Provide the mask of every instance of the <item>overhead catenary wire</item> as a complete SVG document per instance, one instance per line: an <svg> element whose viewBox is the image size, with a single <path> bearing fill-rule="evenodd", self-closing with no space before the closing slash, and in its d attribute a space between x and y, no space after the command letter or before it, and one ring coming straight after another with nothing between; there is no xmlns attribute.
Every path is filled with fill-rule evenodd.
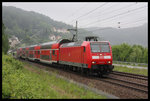
<svg viewBox="0 0 150 101"><path fill-rule="evenodd" d="M101 13L104 14L110 14L115 12L119 10L128 9L128 8L136 5L138 3L134 4L128 5L127 6L119 8L120 9L110 10L112 11ZM98 17L100 17L99 15Z"/></svg>
<svg viewBox="0 0 150 101"><path fill-rule="evenodd" d="M101 22L101 24L105 25L105 24L110 23L110 21L112 21L112 20L116 20L116 18L110 19L109 20L105 20L105 21ZM121 15L121 18L123 18L126 17L128 14L127 15ZM130 12L130 14L133 14L138 12ZM88 25L87 26L84 26L84 28L87 27ZM83 26L79 26L79 27L83 27ZM119 21L121 21L120 18ZM123 23L124 21L122 21ZM116 23L117 21L115 22ZM138 11L139 12L139 11ZM140 13L139 13L140 14ZM140 17L141 18L141 17ZM104 23L104 24L103 23Z"/></svg>
<svg viewBox="0 0 150 101"><path fill-rule="evenodd" d="M124 25L132 23L141 21L146 20L147 20L145 17L144 18L136 20L136 21L124 23L122 24Z"/></svg>
<svg viewBox="0 0 150 101"><path fill-rule="evenodd" d="M72 16L78 12L78 11L82 11L80 10L86 7L84 6L87 6L88 2L87 4L84 4L81 8L77 9L73 14L69 15Z"/></svg>
<svg viewBox="0 0 150 101"><path fill-rule="evenodd" d="M143 6L138 8L130 10L129 10L125 12L114 15L110 17L109 17L99 20L92 22L89 23L83 26L85 26L89 25L100 22L101 21L102 22L109 19L120 16L121 15L125 15L123 14L129 13L133 11L135 11L146 7L148 6Z"/></svg>
<svg viewBox="0 0 150 101"><path fill-rule="evenodd" d="M119 10L126 8L128 8L137 4L137 1L136 3L128 5L127 7L125 6L118 9L117 7L116 11ZM107 9L112 7L114 5L111 5L111 6L105 8L105 9L108 8ZM79 21L80 23L84 20L85 20L87 19L83 19ZM112 13L114 13L109 11L110 13L108 14ZM103 14L107 13L109 12L105 12ZM104 11L103 9L102 13ZM140 4L139 2L138 4ZM81 27L80 25L79 27ZM115 12L115 11L114 10L114 12ZM98 15L98 17L99 17L99 16ZM85 27L85 26L84 25L84 27Z"/></svg>
<svg viewBox="0 0 150 101"><path fill-rule="evenodd" d="M89 30L87 31L93 32L97 30L102 31L100 30L112 29L112 27L107 27L109 28L105 27L107 28L98 28L93 30ZM136 23L147 19L144 18L133 22L129 22L124 24L123 25ZM122 26L122 25L121 24L121 26Z"/></svg>
<svg viewBox="0 0 150 101"><path fill-rule="evenodd" d="M127 9L132 6L134 6L138 3L136 3L122 7L118 9L117 7L117 9L106 12L104 12L105 10L98 12L102 15L95 17L97 18L105 14L105 15L113 13L119 10L126 9ZM108 9L114 6L114 5L111 6L107 8ZM84 19L81 21L85 20L87 19ZM117 4L116 3L116 5L117 5Z"/></svg>
<svg viewBox="0 0 150 101"><path fill-rule="evenodd" d="M132 13L130 12L135 13L133 11L143 8L148 7L146 6L142 7L144 6L140 7L135 9L129 10L126 12L120 13L114 16L111 16L112 18L123 15L126 13ZM91 31L101 30L112 29L110 28L99 28L97 29ZM140 19L140 21L142 21L145 19ZM135 23L139 22L139 21L135 21L137 22L133 22ZM132 5L134 4L130 5L130 6L134 6ZM124 8L126 7L122 7L122 9ZM132 23L127 22L130 24ZM109 19L111 19L110 16ZM104 18L103 20L105 20ZM119 10L119 9L118 8L118 10Z"/></svg>
<svg viewBox="0 0 150 101"><path fill-rule="evenodd" d="M73 16L79 12L83 10L82 9L86 7L88 3L84 4L80 9L79 7L77 10L67 17L68 18L72 17Z"/></svg>
<svg viewBox="0 0 150 101"><path fill-rule="evenodd" d="M102 5L101 5L94 9L82 15L75 19L70 22L72 22L81 18L82 17L83 17L89 14L102 7L107 4L109 3L107 2L105 3Z"/></svg>
<svg viewBox="0 0 150 101"><path fill-rule="evenodd" d="M145 20L146 21L148 19L145 18L143 19L142 19L132 22L130 22L123 24L120 25L122 28L126 26L123 25L129 25L137 23Z"/></svg>
<svg viewBox="0 0 150 101"><path fill-rule="evenodd" d="M129 10L122 13L117 14L110 17L108 17L101 20L104 20L107 21L107 19L116 18L114 17L122 16L122 15L130 13L131 14L132 13L136 13L132 11L135 11L146 7L148 6L143 6L138 8L132 9L130 10L129 8ZM125 25L136 23L140 22L141 21L146 20L144 19L139 19L133 22L121 23L121 25L122 27L122 24ZM88 31L91 32L93 32L97 30L101 31L104 30L112 29L112 27L108 27L110 28L100 28ZM131 4L133 5L130 5L127 7L131 6L130 7L136 4ZM126 8L124 7L120 8L122 9ZM105 11L103 14L106 13ZM119 8L118 10L120 10ZM82 17L81 15L80 17ZM103 21L103 22L104 22L105 21ZM97 23L97 22L96 21L96 23ZM81 27L81 29L82 29L82 28Z"/></svg>

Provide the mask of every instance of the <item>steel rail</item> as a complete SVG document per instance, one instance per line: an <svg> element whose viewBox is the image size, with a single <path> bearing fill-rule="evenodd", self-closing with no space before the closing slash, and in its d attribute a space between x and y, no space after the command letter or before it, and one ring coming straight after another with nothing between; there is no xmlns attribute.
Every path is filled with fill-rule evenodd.
<svg viewBox="0 0 150 101"><path fill-rule="evenodd" d="M141 75L129 73L122 72L114 71L110 74L113 74L123 76L134 78L144 80L148 80L148 76Z"/></svg>
<svg viewBox="0 0 150 101"><path fill-rule="evenodd" d="M135 90L140 92L147 93L148 93L148 90L140 89L132 86L128 86L123 84L110 81L105 79L102 79L100 80L106 82L116 85L127 88Z"/></svg>
<svg viewBox="0 0 150 101"><path fill-rule="evenodd" d="M137 83L125 80L121 79L118 79L111 77L108 76L107 78L109 78L113 80L119 81L127 83L132 84L143 87L148 87L148 85Z"/></svg>

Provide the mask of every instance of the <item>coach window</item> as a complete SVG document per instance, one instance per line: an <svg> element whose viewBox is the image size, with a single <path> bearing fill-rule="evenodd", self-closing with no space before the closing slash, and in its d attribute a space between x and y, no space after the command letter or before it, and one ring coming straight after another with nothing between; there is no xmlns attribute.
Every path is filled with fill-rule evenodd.
<svg viewBox="0 0 150 101"><path fill-rule="evenodd" d="M86 50L85 45L84 47L84 53Z"/></svg>
<svg viewBox="0 0 150 101"><path fill-rule="evenodd" d="M54 51L53 49L52 54L55 55L55 50Z"/></svg>

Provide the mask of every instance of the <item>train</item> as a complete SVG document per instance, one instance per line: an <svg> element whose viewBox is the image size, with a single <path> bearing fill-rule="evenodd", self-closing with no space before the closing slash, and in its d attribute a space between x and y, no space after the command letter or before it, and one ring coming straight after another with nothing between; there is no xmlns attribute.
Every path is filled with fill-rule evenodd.
<svg viewBox="0 0 150 101"><path fill-rule="evenodd" d="M45 63L47 64L56 65L56 64L63 68L65 68L64 67L74 71L80 72L83 74L91 75L93 73L101 76L103 75L107 75L112 72L112 71L114 67L112 64L113 57L112 56L112 51L111 46L109 41L75 41L75 42L68 39L60 39L60 40L34 45L23 47L18 48L16 53L17 57L17 58L21 58L27 60L28 60Z"/></svg>

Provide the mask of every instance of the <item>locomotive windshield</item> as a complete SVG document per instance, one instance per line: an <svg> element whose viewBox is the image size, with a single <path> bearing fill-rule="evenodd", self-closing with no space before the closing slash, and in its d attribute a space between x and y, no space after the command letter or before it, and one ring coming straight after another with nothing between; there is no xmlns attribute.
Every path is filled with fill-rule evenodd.
<svg viewBox="0 0 150 101"><path fill-rule="evenodd" d="M103 43L105 42L101 43L91 43L91 51L94 52L110 52L110 50L109 43Z"/></svg>

